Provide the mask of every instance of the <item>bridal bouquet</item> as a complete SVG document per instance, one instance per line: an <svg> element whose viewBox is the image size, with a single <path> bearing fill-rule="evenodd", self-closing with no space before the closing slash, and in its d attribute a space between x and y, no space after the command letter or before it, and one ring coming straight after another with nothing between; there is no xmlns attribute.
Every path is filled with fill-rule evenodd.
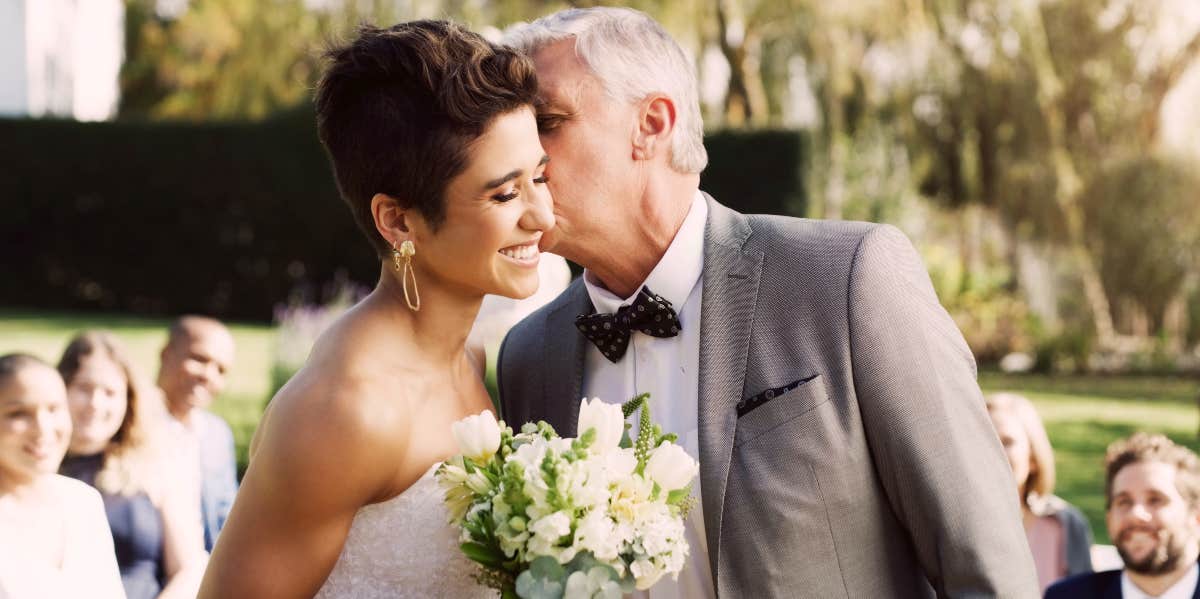
<svg viewBox="0 0 1200 599"><path fill-rule="evenodd" d="M461 529L462 551L481 566L480 583L500 591L504 599L617 598L636 589L647 589L665 575L677 576L690 550L684 538L684 518L691 505L691 484L699 465L650 419L644 394L622 406L585 398L578 413L578 438L560 438L548 423L525 424L517 434L487 411L455 423L452 430L462 454L444 462L436 472L453 524ZM628 439L626 419L640 408L640 432L635 442Z"/></svg>

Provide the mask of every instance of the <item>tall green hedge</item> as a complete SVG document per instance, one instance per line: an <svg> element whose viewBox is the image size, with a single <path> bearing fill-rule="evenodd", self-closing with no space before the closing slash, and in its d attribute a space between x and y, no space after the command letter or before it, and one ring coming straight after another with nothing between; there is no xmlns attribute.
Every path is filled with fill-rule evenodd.
<svg viewBox="0 0 1200 599"><path fill-rule="evenodd" d="M0 305L79 310L130 311L142 314L205 313L232 319L269 320L274 307L298 290L314 290L341 275L369 286L378 276L378 265L338 195L309 111L300 110L258 123L84 123L43 120L0 120L0 262L4 265L0 289ZM748 133L721 132L707 138L711 166L703 175L702 187L727 205L746 212L792 213L804 206L800 176L804 154L803 138L796 132L768 131Z"/></svg>

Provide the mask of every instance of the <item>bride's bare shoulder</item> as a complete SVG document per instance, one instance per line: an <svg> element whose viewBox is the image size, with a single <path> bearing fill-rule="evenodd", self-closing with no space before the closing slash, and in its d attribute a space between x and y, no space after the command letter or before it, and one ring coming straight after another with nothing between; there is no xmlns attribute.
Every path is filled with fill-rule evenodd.
<svg viewBox="0 0 1200 599"><path fill-rule="evenodd" d="M358 322L337 323L318 340L307 362L280 390L270 402L251 448L252 459L268 444L285 446L300 445L286 450L293 457L315 451L324 456L343 454L347 460L358 454L402 460L410 433L411 420L404 397L404 377L372 358L375 344Z"/></svg>

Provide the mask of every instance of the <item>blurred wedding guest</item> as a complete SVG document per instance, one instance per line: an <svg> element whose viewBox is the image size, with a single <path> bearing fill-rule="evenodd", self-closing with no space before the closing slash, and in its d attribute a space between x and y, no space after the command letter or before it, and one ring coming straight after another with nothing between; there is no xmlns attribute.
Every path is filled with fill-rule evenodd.
<svg viewBox="0 0 1200 599"><path fill-rule="evenodd" d="M988 411L1013 471L1018 499L1021 504L1025 531L1034 559L1040 586L1043 591L1052 583L1064 577L1092 571L1090 527L1084 515L1076 508L1053 494L1055 482L1055 468L1053 451L1043 424L1031 402L1023 396L1010 393L998 393L986 396Z"/></svg>
<svg viewBox="0 0 1200 599"><path fill-rule="evenodd" d="M183 460L198 463L201 505L205 550L211 550L232 506L237 489L235 448L232 431L225 421L208 410L214 399L224 389L226 376L234 358L234 339L226 327L215 319L198 316L184 316L175 321L170 329L167 342L161 353L161 363L157 381L169 413L168 427L173 437L182 442Z"/></svg>
<svg viewBox="0 0 1200 599"><path fill-rule="evenodd" d="M161 421L161 403L136 371L119 342L109 333L92 331L79 334L69 343L57 367L67 386L67 395L73 427L67 456L59 472L89 484L101 492L125 592L129 599L146 599L195 596L207 561L200 518L198 473L171 464L155 424Z"/></svg>
<svg viewBox="0 0 1200 599"><path fill-rule="evenodd" d="M24 354L11 354L0 357L0 599L79 597L114 598L124 596L102 503L96 491L81 482L56 474L71 439L71 424L64 385L59 373L41 360Z"/></svg>
<svg viewBox="0 0 1200 599"><path fill-rule="evenodd" d="M1200 554L1200 459L1190 450L1174 443L1164 436L1138 433L1126 439L1118 440L1108 447L1105 463L1106 522L1108 531L1124 563L1125 568L1075 576L1052 585L1046 592L1046 599L1121 598L1128 599L1161 598L1167 599L1200 598L1198 558Z"/></svg>

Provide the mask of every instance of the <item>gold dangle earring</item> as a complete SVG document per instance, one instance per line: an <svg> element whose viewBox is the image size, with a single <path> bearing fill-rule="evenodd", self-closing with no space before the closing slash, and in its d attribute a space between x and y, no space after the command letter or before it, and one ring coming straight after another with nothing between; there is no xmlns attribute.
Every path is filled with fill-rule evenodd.
<svg viewBox="0 0 1200 599"><path fill-rule="evenodd" d="M401 272L403 293L408 307L415 312L420 310L420 299L414 270L411 265L411 258L416 253L414 244L409 240L404 240L397 249L393 243L393 263L397 272ZM412 293L410 298L409 279L412 279Z"/></svg>

